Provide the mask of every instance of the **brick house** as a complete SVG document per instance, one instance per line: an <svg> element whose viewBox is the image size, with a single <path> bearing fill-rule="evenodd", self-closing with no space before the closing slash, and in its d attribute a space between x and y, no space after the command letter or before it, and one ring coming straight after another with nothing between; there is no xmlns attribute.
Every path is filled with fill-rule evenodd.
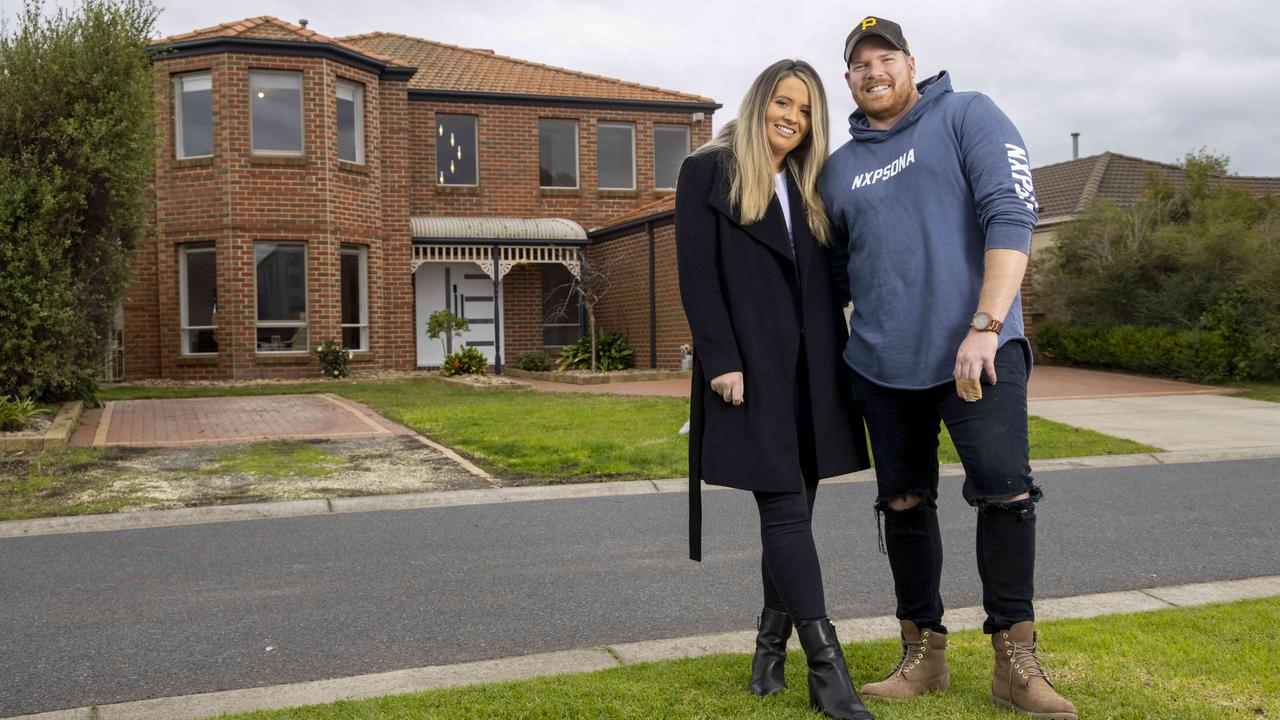
<svg viewBox="0 0 1280 720"><path fill-rule="evenodd" d="M627 332L641 367L678 364L678 347L688 336L674 283L674 252L669 210L682 157L711 137L711 114L720 106L710 99L391 33L332 38L275 18L261 16L155 41L157 131L152 238L135 250L133 283L120 313L119 375L125 379L156 377L181 379L298 376L317 373L314 346L332 337L353 351L353 368L398 369L438 366L444 355L440 341L426 338L426 316L446 306L469 319L472 327L459 341L479 349L496 365L531 349L555 349L580 337L579 308L564 301L564 288L585 260L608 257L619 269L616 297L598 307L602 329Z"/></svg>

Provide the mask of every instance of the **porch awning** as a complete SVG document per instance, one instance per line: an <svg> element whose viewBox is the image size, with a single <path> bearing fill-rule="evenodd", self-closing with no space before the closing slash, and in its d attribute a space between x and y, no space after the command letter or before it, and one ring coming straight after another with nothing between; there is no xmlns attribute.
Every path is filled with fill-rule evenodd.
<svg viewBox="0 0 1280 720"><path fill-rule="evenodd" d="M411 218L411 231L414 241L494 241L507 240L544 241L550 243L569 241L581 244L587 241L586 231L578 223L562 218L455 217L416 216Z"/></svg>

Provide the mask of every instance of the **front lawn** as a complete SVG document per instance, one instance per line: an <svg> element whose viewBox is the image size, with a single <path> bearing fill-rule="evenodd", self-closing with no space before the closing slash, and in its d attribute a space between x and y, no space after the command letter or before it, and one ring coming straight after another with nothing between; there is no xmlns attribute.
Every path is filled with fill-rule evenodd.
<svg viewBox="0 0 1280 720"><path fill-rule="evenodd" d="M1042 656L1061 692L1075 703L1081 718L1104 720L1208 720L1280 718L1280 673L1274 672L1274 630L1280 623L1280 598L1039 624ZM750 655L727 655L643 664L591 673L478 686L223 717L227 720L429 720L504 718L559 720L585 718L689 720L714 718L807 719L819 717L807 708L803 656L793 652L787 660L787 690L763 701L746 692ZM990 703L992 652L988 636L971 631L952 634L948 654L953 683L949 691L906 701L867 701L878 720L1010 720L1019 717ZM899 657L899 645L893 639L847 645L845 651L853 679L858 685L881 678Z"/></svg>
<svg viewBox="0 0 1280 720"><path fill-rule="evenodd" d="M1260 382L1237 382L1230 385L1244 389L1243 391L1233 396L1246 398L1280 403L1280 382L1272 382L1268 383Z"/></svg>
<svg viewBox="0 0 1280 720"><path fill-rule="evenodd" d="M654 479L686 476L687 467L687 438L676 433L688 416L688 400L675 398L623 396L587 393L544 393L522 388L478 390L430 380L378 382L353 381L220 387L120 387L103 392L103 400L330 392L367 404L386 417L410 427L436 441L465 453L491 472L511 478L543 478L555 481L578 481L600 479ZM1035 417L1029 425L1032 459L1151 452L1156 448ZM943 432L940 454L943 463L959 462L948 436Z"/></svg>

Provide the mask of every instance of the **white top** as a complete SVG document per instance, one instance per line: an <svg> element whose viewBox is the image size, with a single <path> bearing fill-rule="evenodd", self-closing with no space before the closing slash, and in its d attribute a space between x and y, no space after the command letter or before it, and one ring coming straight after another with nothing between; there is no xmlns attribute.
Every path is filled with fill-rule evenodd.
<svg viewBox="0 0 1280 720"><path fill-rule="evenodd" d="M794 259L796 256L796 251L794 239L789 201L788 184L786 178L786 172L785 169L775 175L775 193L778 199L782 209L787 229L792 252Z"/></svg>

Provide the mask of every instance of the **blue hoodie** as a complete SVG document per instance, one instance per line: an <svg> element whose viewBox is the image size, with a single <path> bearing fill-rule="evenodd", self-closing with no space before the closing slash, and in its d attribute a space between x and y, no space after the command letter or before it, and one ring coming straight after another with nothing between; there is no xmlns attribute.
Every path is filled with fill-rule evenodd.
<svg viewBox="0 0 1280 720"><path fill-rule="evenodd" d="M828 159L818 185L830 217L838 288L854 301L850 338L844 352L845 361L858 373L881 386L905 389L926 389L952 382L957 349L967 333L983 281L985 250L1004 247L1028 253L1038 211L1027 153L1017 129L989 98L977 92L954 93L946 71L918 84L922 97L890 130L871 129L861 110L850 115L851 139ZM1019 293L1005 319L999 345L1015 340L1026 344Z"/></svg>

